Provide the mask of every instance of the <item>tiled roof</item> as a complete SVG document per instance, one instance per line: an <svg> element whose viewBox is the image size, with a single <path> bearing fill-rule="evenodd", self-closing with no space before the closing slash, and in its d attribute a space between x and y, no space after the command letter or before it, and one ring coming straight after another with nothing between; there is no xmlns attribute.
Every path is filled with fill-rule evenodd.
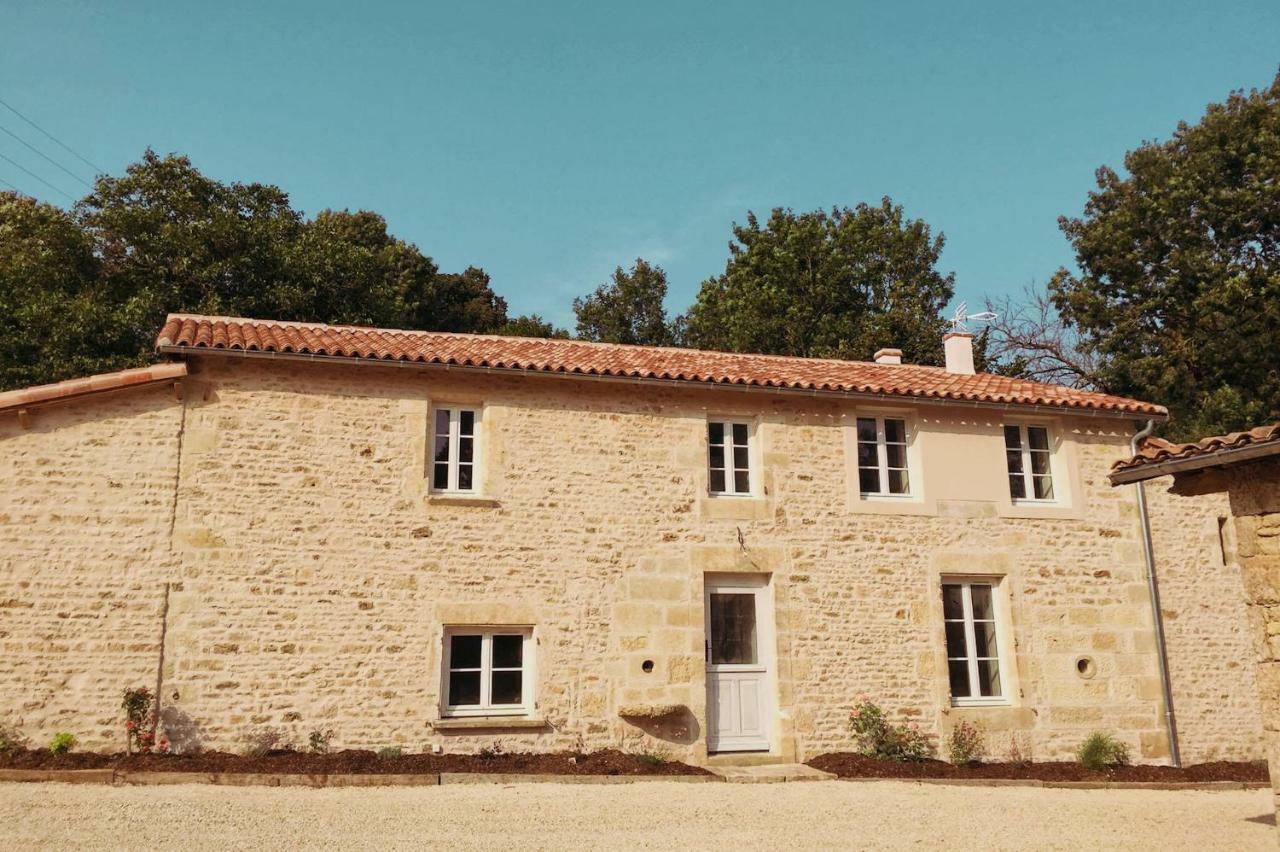
<svg viewBox="0 0 1280 852"><path fill-rule="evenodd" d="M36 386L0 393L0 411L18 410L61 402L75 398L138 387L180 379L188 373L186 363L167 363L74 379L56 383Z"/></svg>
<svg viewBox="0 0 1280 852"><path fill-rule="evenodd" d="M1280 452L1280 423L1259 427L1246 431L1205 438L1194 442L1174 443L1158 438L1147 438L1133 457L1113 463L1111 474L1113 484L1136 481L1145 478L1148 471L1154 476L1176 471L1178 462L1197 460L1215 461L1206 457L1221 457L1224 452L1275 443L1275 451ZM1154 472L1158 465L1162 473Z"/></svg>
<svg viewBox="0 0 1280 852"><path fill-rule="evenodd" d="M733 353L674 348L592 343L580 341L396 330L237 318L170 315L156 340L158 352L179 353L193 349L302 354L311 356L513 370L535 373L675 381L706 384L1038 406L1159 417L1168 414L1163 407L1130 399L987 374L968 375L948 373L944 368Z"/></svg>

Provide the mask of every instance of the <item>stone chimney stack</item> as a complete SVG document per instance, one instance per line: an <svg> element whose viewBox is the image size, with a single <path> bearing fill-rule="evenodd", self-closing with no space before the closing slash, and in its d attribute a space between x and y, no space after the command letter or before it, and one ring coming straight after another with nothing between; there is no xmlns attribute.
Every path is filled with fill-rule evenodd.
<svg viewBox="0 0 1280 852"><path fill-rule="evenodd" d="M975 371L973 352L973 343L974 335L967 332L950 332L944 336L945 366L946 371L951 373L973 375Z"/></svg>
<svg viewBox="0 0 1280 852"><path fill-rule="evenodd" d="M902 362L902 350L894 348L880 348L873 356L875 363L889 365L900 365Z"/></svg>

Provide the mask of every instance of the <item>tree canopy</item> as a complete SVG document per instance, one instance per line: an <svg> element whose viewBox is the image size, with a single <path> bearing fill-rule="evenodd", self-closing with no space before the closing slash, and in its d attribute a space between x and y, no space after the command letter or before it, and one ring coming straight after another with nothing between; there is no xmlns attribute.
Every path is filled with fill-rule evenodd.
<svg viewBox="0 0 1280 852"><path fill-rule="evenodd" d="M685 342L703 348L800 356L869 359L879 347L902 349L905 362L939 365L943 356L942 338L947 328L941 313L954 293L954 274L943 274L936 268L945 238L933 235L925 221L907 219L902 207L885 198L878 204L799 213L777 207L763 226L752 212L744 225L736 225L724 274L705 281L686 318Z"/></svg>
<svg viewBox="0 0 1280 852"><path fill-rule="evenodd" d="M487 273L473 266L460 273L445 273L415 246L389 234L385 220L375 213L325 210L309 220L292 207L285 192L266 184L221 183L202 174L186 157L148 152L121 177L99 177L94 190L69 213L14 193L0 193L0 383L6 388L147 363L155 334L169 311L468 332L494 331L507 323L506 302L494 293Z"/></svg>
<svg viewBox="0 0 1280 852"><path fill-rule="evenodd" d="M638 258L629 272L618 266L608 283L603 284L587 297L574 299L573 308L577 318L577 336L581 339L613 343L653 345L672 345L675 341L675 330L668 318L663 304L668 288L665 270Z"/></svg>
<svg viewBox="0 0 1280 852"><path fill-rule="evenodd" d="M1161 402L1171 408L1170 434L1183 438L1222 432L1280 418L1280 78L1263 91L1233 92L1223 104L1212 104L1196 126L1180 123L1169 142L1148 142L1125 155L1126 177L1102 166L1081 218L1060 218L1060 226L1075 250L1079 273L1060 269L1049 284L1050 296L1064 321L1078 330L1080 351L1097 362L1093 382L1109 391Z"/></svg>

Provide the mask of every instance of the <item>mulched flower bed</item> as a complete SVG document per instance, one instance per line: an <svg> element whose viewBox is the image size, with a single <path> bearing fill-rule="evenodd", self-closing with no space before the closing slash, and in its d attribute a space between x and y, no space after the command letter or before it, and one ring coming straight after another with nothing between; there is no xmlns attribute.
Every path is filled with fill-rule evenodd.
<svg viewBox="0 0 1280 852"><path fill-rule="evenodd" d="M502 753L493 755L415 754L381 758L370 750L346 750L325 754L275 750L260 758L222 752L206 752L194 755L149 755L103 754L85 752L54 755L47 750L24 750L0 753L0 769L85 769L114 768L119 770L229 773L321 774L393 774L490 773L582 775L708 775L706 770L675 761L661 762L613 750L605 750L579 755L564 753Z"/></svg>
<svg viewBox="0 0 1280 852"><path fill-rule="evenodd" d="M1074 762L1052 762L1021 764L999 763L983 763L958 766L935 760L910 763L884 760L853 753L829 753L808 761L808 765L844 778L879 778L1000 779L1058 781L1173 782L1202 782L1223 781L1246 782L1268 782L1269 776L1266 762L1211 762L1179 768L1141 765L1118 767L1103 771L1088 770Z"/></svg>

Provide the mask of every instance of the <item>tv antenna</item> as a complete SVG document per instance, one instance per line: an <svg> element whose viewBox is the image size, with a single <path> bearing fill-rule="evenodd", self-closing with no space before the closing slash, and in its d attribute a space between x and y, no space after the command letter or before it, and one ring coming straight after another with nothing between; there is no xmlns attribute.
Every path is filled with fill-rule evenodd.
<svg viewBox="0 0 1280 852"><path fill-rule="evenodd" d="M953 332L968 333L967 322L971 320L978 321L987 321L994 320L999 315L994 312L985 311L969 314L967 310L967 302L961 301L957 307L954 316L950 321Z"/></svg>

